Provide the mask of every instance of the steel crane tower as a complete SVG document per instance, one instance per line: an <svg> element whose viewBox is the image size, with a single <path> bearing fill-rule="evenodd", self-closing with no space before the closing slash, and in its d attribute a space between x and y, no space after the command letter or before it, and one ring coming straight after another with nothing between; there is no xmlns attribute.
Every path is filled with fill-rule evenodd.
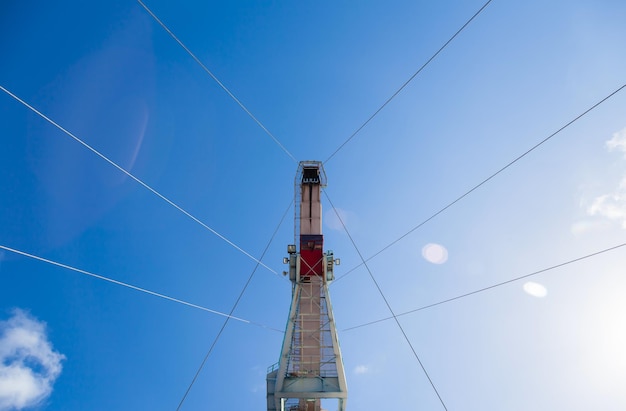
<svg viewBox="0 0 626 411"><path fill-rule="evenodd" d="M337 399L338 411L344 411L347 398L347 390L344 369L333 314L328 285L334 279L333 268L340 261L335 259L332 251L323 252L321 189L327 183L322 163L317 161L305 161L299 163L295 186L295 223L296 239L299 234L299 252L294 244L288 246L288 255L283 262L289 265L289 277L292 283L292 300L279 362L270 368L267 375L267 411L321 411L321 399Z"/></svg>

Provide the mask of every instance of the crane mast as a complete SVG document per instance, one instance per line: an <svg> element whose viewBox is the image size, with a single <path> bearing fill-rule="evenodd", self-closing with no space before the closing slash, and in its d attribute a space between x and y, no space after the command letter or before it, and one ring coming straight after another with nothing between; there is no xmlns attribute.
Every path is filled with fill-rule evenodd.
<svg viewBox="0 0 626 411"><path fill-rule="evenodd" d="M338 262L331 251L323 252L321 190L326 181L322 163L317 161L300 162L296 179L296 238L299 230L299 251L295 244L288 245L288 257L283 260L289 265L288 275L292 283L292 300L279 362L270 368L267 375L267 411L322 411L321 399L337 399L338 411L345 411L347 392L345 376L328 287L329 282L334 279L333 267Z"/></svg>

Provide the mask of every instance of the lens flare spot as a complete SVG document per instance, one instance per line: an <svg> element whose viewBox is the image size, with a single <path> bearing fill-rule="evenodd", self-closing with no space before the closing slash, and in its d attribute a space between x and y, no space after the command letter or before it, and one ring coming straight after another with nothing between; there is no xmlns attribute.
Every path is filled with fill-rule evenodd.
<svg viewBox="0 0 626 411"><path fill-rule="evenodd" d="M433 243L429 243L422 248L422 255L424 259L431 263L436 264L442 264L446 262L448 258L448 252L446 248L442 245Z"/></svg>
<svg viewBox="0 0 626 411"><path fill-rule="evenodd" d="M546 287L541 284L533 282L528 282L523 285L523 287L524 291L528 294L534 297L541 298L545 297L547 295L547 291Z"/></svg>

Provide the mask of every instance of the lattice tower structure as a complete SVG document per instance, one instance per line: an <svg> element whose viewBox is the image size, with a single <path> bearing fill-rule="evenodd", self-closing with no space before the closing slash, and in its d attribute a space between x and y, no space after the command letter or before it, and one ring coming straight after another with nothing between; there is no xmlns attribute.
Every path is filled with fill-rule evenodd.
<svg viewBox="0 0 626 411"><path fill-rule="evenodd" d="M345 411L347 392L345 376L328 287L329 282L334 279L334 265L338 262L331 251L323 252L321 189L327 183L321 161L300 162L296 182L296 234L299 238L299 251L294 244L288 246L289 257L283 260L289 264L289 277L292 282L292 300L279 362L268 369L267 382L267 411L321 411L321 399L336 399L339 411Z"/></svg>

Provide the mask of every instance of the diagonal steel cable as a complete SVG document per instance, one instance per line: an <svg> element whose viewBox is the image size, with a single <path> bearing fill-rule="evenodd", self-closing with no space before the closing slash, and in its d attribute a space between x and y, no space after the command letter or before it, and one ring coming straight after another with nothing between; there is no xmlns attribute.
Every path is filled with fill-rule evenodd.
<svg viewBox="0 0 626 411"><path fill-rule="evenodd" d="M94 273L68 265L20 250L6 246L0 244L0 249L32 259L72 271L101 280L128 288L137 291L170 301L224 317L248 324L255 325L264 328L282 333L282 331L265 325L231 315L232 313L228 314L215 310L206 307L150 290Z"/></svg>
<svg viewBox="0 0 626 411"><path fill-rule="evenodd" d="M431 308L454 301L486 291L524 279L543 273L565 266L612 251L620 248L626 246L626 242L618 245L599 251L577 258L542 269L531 273L514 278L466 293L437 302L433 303L395 315L396 317L403 316ZM372 321L344 329L342 332L348 331L364 327L389 320L393 319L395 317L387 317L381 319Z"/></svg>
<svg viewBox="0 0 626 411"><path fill-rule="evenodd" d="M341 224L344 230L348 236L354 248L368 271L369 275L382 298L397 325L419 364L422 370L425 375L443 407L447 411L447 408L440 394L415 349L404 329L393 310L388 300L385 296L363 256L343 221L338 211L330 199L328 193L324 190L325 195Z"/></svg>
<svg viewBox="0 0 626 411"><path fill-rule="evenodd" d="M234 304L216 336L213 341L196 372L185 393L180 401L176 410L179 411L187 397L203 368L210 355L214 349L219 339L223 333L230 319L242 298L246 290L257 270L260 265L257 263L247 280ZM277 226L269 240L259 259L262 260L267 252L292 205L293 205L293 200L283 214Z"/></svg>
<svg viewBox="0 0 626 411"><path fill-rule="evenodd" d="M193 59L230 97L268 136L297 164L297 160L286 148L251 112L205 65L164 23L162 20L157 17L147 5L140 0L136 0L151 16Z"/></svg>
<svg viewBox="0 0 626 411"><path fill-rule="evenodd" d="M110 159L69 131L67 130L19 97L0 85L0 89L42 118L98 156L138 183L142 186L167 203L206 229L231 246L269 271L279 276L277 272L254 257L232 241L227 238L203 222L163 195L155 189Z"/></svg>
<svg viewBox="0 0 626 411"><path fill-rule="evenodd" d="M426 224L456 204L522 159L579 120L618 93L626 87L625 83L581 113L554 132L518 156L483 180L443 207L426 219L402 235L391 242L356 266L349 270L340 277L335 280L335 283L348 275L367 262L376 257L408 236L412 233Z"/></svg>
<svg viewBox="0 0 626 411"><path fill-rule="evenodd" d="M378 115L402 90L418 75L454 40L478 15L490 4L492 0L488 0L470 19L466 21L464 25L453 34L423 65L406 81L401 85L399 89L394 92L372 115L337 148L323 163L325 164L330 160L349 142Z"/></svg>

